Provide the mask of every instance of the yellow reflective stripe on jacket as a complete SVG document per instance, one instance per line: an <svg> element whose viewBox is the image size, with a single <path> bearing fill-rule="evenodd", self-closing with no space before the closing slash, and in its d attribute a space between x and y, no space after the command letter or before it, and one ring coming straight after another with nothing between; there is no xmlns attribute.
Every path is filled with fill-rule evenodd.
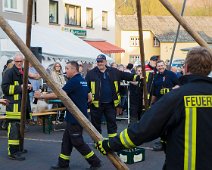
<svg viewBox="0 0 212 170"><path fill-rule="evenodd" d="M95 94L95 81L91 81L91 93L94 94Z"/></svg>
<svg viewBox="0 0 212 170"><path fill-rule="evenodd" d="M8 133L7 131L8 138L9 138L11 127L11 123L9 123L8 126Z"/></svg>
<svg viewBox="0 0 212 170"><path fill-rule="evenodd" d="M118 92L118 81L114 81L115 91L116 95L117 93L117 98L118 99L114 100L114 106L117 107L120 102L121 98L119 93Z"/></svg>
<svg viewBox="0 0 212 170"><path fill-rule="evenodd" d="M194 95L190 96L184 96L185 116L185 139L184 143L185 147L184 154L184 170L195 170L196 168L196 150L197 122L197 108L199 108L212 107L212 95Z"/></svg>
<svg viewBox="0 0 212 170"><path fill-rule="evenodd" d="M196 137L197 119L197 109L195 108L191 108L187 107L186 109L185 107L185 134L184 149L185 147L184 154L184 170L195 170L196 168Z"/></svg>
<svg viewBox="0 0 212 170"><path fill-rule="evenodd" d="M121 97L119 93L117 95L118 99L113 101L115 102L114 103L114 104L116 108L119 104L121 99Z"/></svg>
<svg viewBox="0 0 212 170"><path fill-rule="evenodd" d="M14 85L19 85L19 82L18 81L14 81Z"/></svg>
<svg viewBox="0 0 212 170"><path fill-rule="evenodd" d="M132 148L137 146L131 141L131 140L128 135L127 129L126 129L120 133L120 140L122 144L122 146L123 144L125 148Z"/></svg>
<svg viewBox="0 0 212 170"><path fill-rule="evenodd" d="M93 100L92 102L95 107L99 107L99 101Z"/></svg>
<svg viewBox="0 0 212 170"><path fill-rule="evenodd" d="M19 94L14 94L14 100L18 100L19 98Z"/></svg>
<svg viewBox="0 0 212 170"><path fill-rule="evenodd" d="M32 118L32 113L29 113L29 116L31 120Z"/></svg>
<svg viewBox="0 0 212 170"><path fill-rule="evenodd" d="M160 94L164 94L163 95L171 91L170 90L169 88L163 88L160 90Z"/></svg>
<svg viewBox="0 0 212 170"><path fill-rule="evenodd" d="M114 81L115 91L117 94L118 90L118 81Z"/></svg>
<svg viewBox="0 0 212 170"><path fill-rule="evenodd" d="M94 152L92 150L90 153L84 156L86 160L87 159L88 159L94 155Z"/></svg>
<svg viewBox="0 0 212 170"><path fill-rule="evenodd" d="M10 95L14 94L15 86L14 85L10 85L9 88L9 95Z"/></svg>
<svg viewBox="0 0 212 170"><path fill-rule="evenodd" d="M71 157L63 154L60 154L59 157L65 160L69 160L70 158Z"/></svg>
<svg viewBox="0 0 212 170"><path fill-rule="evenodd" d="M114 134L108 134L109 139L110 138L114 138L113 137L117 136L117 133L112 133Z"/></svg>
<svg viewBox="0 0 212 170"><path fill-rule="evenodd" d="M135 75L134 74L133 81L136 81L137 75Z"/></svg>
<svg viewBox="0 0 212 170"><path fill-rule="evenodd" d="M18 104L13 104L13 112L18 112Z"/></svg>
<svg viewBox="0 0 212 170"><path fill-rule="evenodd" d="M99 101L94 100L95 90L95 81L91 81L91 87L92 99L92 103L95 107L99 107Z"/></svg>
<svg viewBox="0 0 212 170"><path fill-rule="evenodd" d="M8 144L11 145L19 145L20 143L20 141L18 140L8 140Z"/></svg>
<svg viewBox="0 0 212 170"><path fill-rule="evenodd" d="M150 71L146 71L146 82L148 82L148 78L149 78Z"/></svg>
<svg viewBox="0 0 212 170"><path fill-rule="evenodd" d="M6 119L20 119L21 117L21 112L6 112Z"/></svg>

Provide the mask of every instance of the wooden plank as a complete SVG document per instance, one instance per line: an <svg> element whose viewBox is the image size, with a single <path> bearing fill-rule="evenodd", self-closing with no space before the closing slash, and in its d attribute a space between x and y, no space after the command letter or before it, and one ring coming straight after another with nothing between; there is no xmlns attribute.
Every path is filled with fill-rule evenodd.
<svg viewBox="0 0 212 170"><path fill-rule="evenodd" d="M28 94L28 87L27 89L28 83L28 75L29 63L27 59L24 62L24 67L23 84L22 94L21 107L21 112L20 129L20 150L21 152L24 148L24 136L26 117L26 112L27 104L26 106ZM28 0L27 15L26 33L26 44L28 48L30 48L31 40L31 32L32 18L33 4L33 0Z"/></svg>
<svg viewBox="0 0 212 170"><path fill-rule="evenodd" d="M53 91L66 107L70 112L78 121L82 127L86 130L93 140L96 142L103 139L102 135L99 133L91 123L78 108L73 102L67 95L64 91L59 88L51 78L45 69L34 55L21 39L2 16L0 16L0 25L2 29L23 54L35 68L42 77L47 83L47 84ZM120 170L127 170L129 169L116 154L111 152L107 154L108 159L109 159L116 168Z"/></svg>

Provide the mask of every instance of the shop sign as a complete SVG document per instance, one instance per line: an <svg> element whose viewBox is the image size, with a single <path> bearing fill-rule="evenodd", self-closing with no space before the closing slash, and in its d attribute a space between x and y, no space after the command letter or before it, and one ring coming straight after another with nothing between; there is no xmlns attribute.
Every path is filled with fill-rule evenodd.
<svg viewBox="0 0 212 170"><path fill-rule="evenodd" d="M87 35L87 31L85 30L79 30L67 28L68 27L63 27L62 30L68 32L70 32L79 37L85 37Z"/></svg>

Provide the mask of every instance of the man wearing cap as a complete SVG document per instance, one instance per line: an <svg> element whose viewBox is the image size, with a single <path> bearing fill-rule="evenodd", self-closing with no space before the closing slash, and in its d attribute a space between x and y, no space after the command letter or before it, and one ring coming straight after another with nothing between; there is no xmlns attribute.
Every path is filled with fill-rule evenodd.
<svg viewBox="0 0 212 170"><path fill-rule="evenodd" d="M151 101L152 91L152 86L154 78L154 74L155 75L157 71L156 67L156 63L158 59L158 57L157 56L153 56L150 58L150 62L146 65L145 66L146 75L147 89L148 93L149 105Z"/></svg>
<svg viewBox="0 0 212 170"><path fill-rule="evenodd" d="M101 120L103 113L106 119L108 135L109 138L115 137L117 135L116 112L116 108L120 102L120 81L122 80L133 81L140 80L140 76L135 75L130 73L119 71L118 69L110 67L107 66L106 56L102 54L98 55L96 60L97 62L97 66L88 72L86 78L92 94L92 101L90 109L91 119L91 121L95 128L101 133Z"/></svg>

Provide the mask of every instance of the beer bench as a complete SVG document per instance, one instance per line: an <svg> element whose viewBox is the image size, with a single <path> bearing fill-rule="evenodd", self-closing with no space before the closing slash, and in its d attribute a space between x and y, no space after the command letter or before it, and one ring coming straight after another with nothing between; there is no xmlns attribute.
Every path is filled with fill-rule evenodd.
<svg viewBox="0 0 212 170"><path fill-rule="evenodd" d="M46 133L46 119L47 121L48 127L48 131L49 135L52 129L52 115L56 115L59 113L56 111L61 110L65 110L65 107L61 108L58 108L46 110L42 111L44 112L36 113L32 113L32 116L39 116L41 117L43 122L42 123L43 129L43 133ZM0 120L6 120L6 115L0 115Z"/></svg>
<svg viewBox="0 0 212 170"><path fill-rule="evenodd" d="M32 116L40 116L42 119L43 133L46 133L46 125L45 127L46 123L46 119L47 121L48 127L48 131L49 135L52 129L52 115L57 115L57 112L50 111L48 112L34 113L32 113Z"/></svg>
<svg viewBox="0 0 212 170"><path fill-rule="evenodd" d="M47 122L48 126L48 133L51 134L49 133L53 130L52 125L52 116L54 115L58 116L58 112L66 110L66 107L58 107L60 108L56 108L44 110L40 113L32 113L32 116L41 116L43 121L43 133L47 132L46 131L45 124L45 120L47 120L48 124Z"/></svg>
<svg viewBox="0 0 212 170"><path fill-rule="evenodd" d="M58 111L62 111L67 109L64 107L59 107L61 108L57 108L45 110L43 112L37 113L32 113L32 116L40 116L42 118L43 124L42 122L43 129L43 133L46 133L46 121L47 119L48 131L49 135L52 129L52 116L54 115L58 115ZM6 115L0 115L0 120L6 120Z"/></svg>

